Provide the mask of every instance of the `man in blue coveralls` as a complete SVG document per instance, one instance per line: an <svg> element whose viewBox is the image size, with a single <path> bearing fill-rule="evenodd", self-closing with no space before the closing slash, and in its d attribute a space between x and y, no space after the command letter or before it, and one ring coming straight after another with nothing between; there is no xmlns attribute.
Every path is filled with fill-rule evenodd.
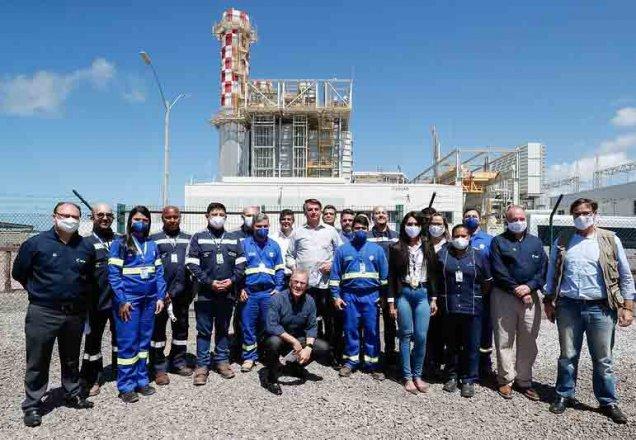
<svg viewBox="0 0 636 440"><path fill-rule="evenodd" d="M337 248L333 260L329 284L335 307L339 310L344 310L344 331L345 335L344 366L339 372L340 377L349 377L360 364L360 342L359 325L362 320L365 347L364 354L364 364L375 380L384 380L384 375L379 368L379 359L380 343L379 338L378 305L380 290L387 287L388 263L384 251L379 245L366 241L369 222L365 215L356 215L353 226L354 235L351 241Z"/></svg>
<svg viewBox="0 0 636 440"><path fill-rule="evenodd" d="M241 313L241 320L243 332L243 362L241 372L250 372L258 358L257 346L259 335L265 327L271 297L274 293L284 291L284 272L285 266L280 248L276 241L268 238L269 232L269 217L263 213L259 213L254 218L254 234L244 240L243 245L246 260L245 275L245 287L241 292L240 301L245 303Z"/></svg>

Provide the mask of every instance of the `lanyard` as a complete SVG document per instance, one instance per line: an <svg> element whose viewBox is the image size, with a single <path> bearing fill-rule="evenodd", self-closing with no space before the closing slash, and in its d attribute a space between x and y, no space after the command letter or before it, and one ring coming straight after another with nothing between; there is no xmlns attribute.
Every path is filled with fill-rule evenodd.
<svg viewBox="0 0 636 440"><path fill-rule="evenodd" d="M145 241L143 245L143 251L137 239L133 236L133 240L138 253L140 254L143 263L144 261L145 263L145 256L147 252L147 245L148 241Z"/></svg>
<svg viewBox="0 0 636 440"><path fill-rule="evenodd" d="M104 242L94 231L92 234L104 247L107 251L110 251L110 241L106 242Z"/></svg>
<svg viewBox="0 0 636 440"><path fill-rule="evenodd" d="M215 246L215 253L217 254L221 252L220 247L222 243L226 233L225 230L222 234L220 238L216 238L209 230L208 232Z"/></svg>

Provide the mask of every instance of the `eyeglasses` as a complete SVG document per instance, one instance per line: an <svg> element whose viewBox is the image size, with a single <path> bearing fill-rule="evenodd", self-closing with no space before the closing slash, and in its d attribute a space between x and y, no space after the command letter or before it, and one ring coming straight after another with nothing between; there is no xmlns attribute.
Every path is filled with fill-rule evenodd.
<svg viewBox="0 0 636 440"><path fill-rule="evenodd" d="M99 218L107 218L111 219L115 217L114 216L112 213L100 213L102 212L94 214L94 217Z"/></svg>

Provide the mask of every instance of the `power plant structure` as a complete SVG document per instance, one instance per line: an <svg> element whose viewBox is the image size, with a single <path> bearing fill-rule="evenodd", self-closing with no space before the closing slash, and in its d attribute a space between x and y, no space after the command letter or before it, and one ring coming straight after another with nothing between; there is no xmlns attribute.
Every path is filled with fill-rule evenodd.
<svg viewBox="0 0 636 440"><path fill-rule="evenodd" d="M213 26L213 33L221 43L221 77L220 112L211 120L219 132L219 172L222 177L310 177L351 178L352 168L352 136L349 130L349 120L352 108L352 81L345 79L250 79L249 74L250 45L258 39L247 13L233 9L223 12L222 20Z"/></svg>

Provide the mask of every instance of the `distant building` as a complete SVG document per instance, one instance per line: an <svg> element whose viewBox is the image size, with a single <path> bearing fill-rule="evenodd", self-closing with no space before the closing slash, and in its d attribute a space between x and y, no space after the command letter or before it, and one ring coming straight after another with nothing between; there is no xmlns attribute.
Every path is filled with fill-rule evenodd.
<svg viewBox="0 0 636 440"><path fill-rule="evenodd" d="M579 198L588 198L597 201L599 205L599 212L601 215L614 216L636 216L636 181L623 184L609 186L572 193L564 195L558 210L558 214L568 214L570 204L575 200ZM554 206L558 197L550 197L550 206Z"/></svg>

